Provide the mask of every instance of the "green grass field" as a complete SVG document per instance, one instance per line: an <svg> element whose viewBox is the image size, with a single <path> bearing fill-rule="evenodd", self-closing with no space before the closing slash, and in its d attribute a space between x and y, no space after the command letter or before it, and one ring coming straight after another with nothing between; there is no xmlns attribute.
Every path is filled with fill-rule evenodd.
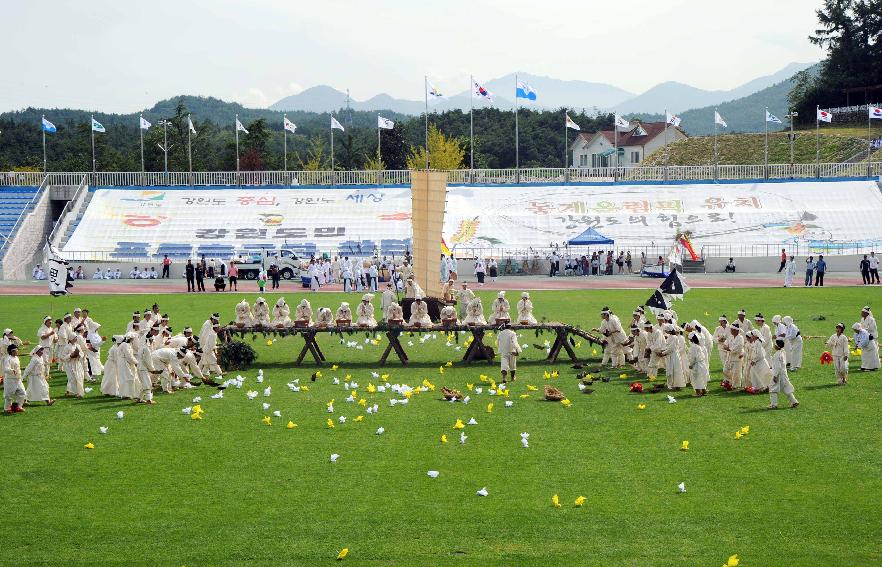
<svg viewBox="0 0 882 567"><path fill-rule="evenodd" d="M631 394L617 370L590 395L580 393L570 364L544 365L544 350L526 349L508 409L500 398L472 392L469 405L445 403L437 391L415 395L407 406L389 407L390 393L366 393L384 342L354 350L327 336L322 341L327 357L342 367L309 384L312 367L294 368L292 362L302 343L289 337L268 346L261 336L253 343L260 356L241 390L231 389L218 401L206 387L158 396L153 408L101 397L97 385L84 401L61 399L54 407L31 406L26 413L0 419L3 441L0 456L6 482L1 564L102 565L317 565L333 563L340 548L351 550L343 563L389 565L720 565L737 552L743 566L878 565L882 562L882 443L879 426L882 373L852 373L849 387L835 387L832 368L818 365L824 341L838 320L850 325L859 318L860 307L879 297L877 288L693 290L676 307L681 319L698 318L712 327L719 313L792 314L806 336L804 370L791 376L801 407L767 412L768 396L725 393L719 388L720 361L713 355L711 391L707 398L695 399L684 389L670 405L665 394ZM199 326L214 309L228 321L243 294L158 296L4 297L0 302L0 322L31 341L44 314L57 316L77 305L90 308L108 336L123 328L132 311L158 301L174 327ZM460 353L440 338L409 348L411 366L389 365L390 382L417 386L425 379L464 390L483 373L498 378L498 365L463 367ZM537 317L595 327L600 307L607 304L625 318L648 295L646 291L533 292ZM350 374L359 385L359 396L380 406L378 415L368 415L330 380ZM550 381L569 395L572 407L539 400L542 386ZM205 418L196 422L180 411L201 395ZM338 305L343 294L311 296L313 307ZM462 446L453 423L475 417ZM272 396L248 400L245 391L272 385ZM309 392L292 393L284 384L296 378L310 386ZM52 394L63 393L64 378L54 375ZM283 414L267 427L261 419L276 409ZM733 433L742 426L750 426L749 436L736 441ZM330 430L325 421L342 415L349 419ZM546 382L542 371L557 368L561 376ZM521 448L519 433L530 432L530 448ZM254 381L259 367L266 373L264 385ZM591 346L581 345L579 356L592 357ZM521 400L530 383L541 390ZM438 367L449 359L455 363L441 375ZM554 493L563 501L559 510L550 504ZM333 398L336 412L330 417L325 404ZM530 334L521 342L531 344L544 341ZM572 505L579 495L587 497L583 508ZM429 469L441 471L436 480L426 476ZM489 497L474 494L486 485Z"/></svg>

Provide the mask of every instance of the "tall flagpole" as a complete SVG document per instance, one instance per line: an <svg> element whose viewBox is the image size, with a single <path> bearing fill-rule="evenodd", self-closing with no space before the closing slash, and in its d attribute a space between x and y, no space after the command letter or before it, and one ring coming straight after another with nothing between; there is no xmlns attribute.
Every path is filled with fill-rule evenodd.
<svg viewBox="0 0 882 567"><path fill-rule="evenodd" d="M718 132L717 115L718 111L715 107L714 114L714 158L715 172L715 176L717 175L719 163L718 162Z"/></svg>
<svg viewBox="0 0 882 567"><path fill-rule="evenodd" d="M614 179L617 179L618 169L620 164L618 156L618 146L617 137L618 131L617 120L618 116L616 111L614 114L614 133L615 167L615 172Z"/></svg>
<svg viewBox="0 0 882 567"><path fill-rule="evenodd" d="M474 171L474 142L473 119L473 107L474 85L473 75L470 75L470 85L469 89L470 95L470 181L473 181Z"/></svg>
<svg viewBox="0 0 882 567"><path fill-rule="evenodd" d="M564 126L565 135L564 154L564 166L565 174L566 176L566 171L568 167L568 153L567 149L568 141L568 134L567 119L566 121L567 115L567 110L568 109L564 108L565 115Z"/></svg>
<svg viewBox="0 0 882 567"><path fill-rule="evenodd" d="M428 76L424 75L424 87L425 109L425 167L428 172L430 162L429 159L428 128L428 84L427 77Z"/></svg>
<svg viewBox="0 0 882 567"><path fill-rule="evenodd" d="M333 119L333 115L331 114L332 121L330 122L331 130L331 167L332 181L332 185L335 185L335 174L334 151L334 134Z"/></svg>
<svg viewBox="0 0 882 567"><path fill-rule="evenodd" d="M44 163L44 167L43 169L44 175L47 171L47 162L46 139L46 133L44 121L45 121L45 116L43 113L41 123L42 139Z"/></svg>
<svg viewBox="0 0 882 567"><path fill-rule="evenodd" d="M188 133L188 162L189 172L191 175L193 170L192 165L192 152L191 139L192 129L189 127L192 123L191 115L188 113L188 123L187 127Z"/></svg>
<svg viewBox="0 0 882 567"><path fill-rule="evenodd" d="M867 159L868 177L871 176L871 152L872 148L871 135L871 121L870 104L871 103L867 102L868 129L867 142Z"/></svg>
<svg viewBox="0 0 882 567"><path fill-rule="evenodd" d="M239 149L239 137L238 132L239 130L238 125L239 123L238 118L238 114L236 114L235 117L236 122L234 126L235 132L236 157L236 170L238 175L240 170Z"/></svg>
<svg viewBox="0 0 882 567"><path fill-rule="evenodd" d="M768 178L768 107L765 107L764 124L765 122L765 132L764 155L764 177Z"/></svg>
<svg viewBox="0 0 882 567"><path fill-rule="evenodd" d="M94 126L94 117L92 114L90 124L91 139L93 168L93 173L97 172L96 171L95 144L95 140L94 133L95 133Z"/></svg>
<svg viewBox="0 0 882 567"><path fill-rule="evenodd" d="M283 150L284 154L283 159L283 170L287 173L287 130L286 125L287 121L286 114L283 114L283 129L284 143Z"/></svg>
<svg viewBox="0 0 882 567"><path fill-rule="evenodd" d="M664 178L666 182L668 179L669 151L668 153L668 126L669 122L667 109L665 109L664 143L665 156L664 167Z"/></svg>
<svg viewBox="0 0 882 567"><path fill-rule="evenodd" d="M820 118L819 120L820 108L818 104L816 107L816 173L817 177L820 177Z"/></svg>
<svg viewBox="0 0 882 567"><path fill-rule="evenodd" d="M142 174L145 170L144 150L143 129L142 124L143 116L144 115L140 115L139 118L140 145L141 164Z"/></svg>
<svg viewBox="0 0 882 567"><path fill-rule="evenodd" d="M518 76L516 73L515 78L515 125L516 129L515 133L516 157L516 182L519 183L519 137L518 112Z"/></svg>

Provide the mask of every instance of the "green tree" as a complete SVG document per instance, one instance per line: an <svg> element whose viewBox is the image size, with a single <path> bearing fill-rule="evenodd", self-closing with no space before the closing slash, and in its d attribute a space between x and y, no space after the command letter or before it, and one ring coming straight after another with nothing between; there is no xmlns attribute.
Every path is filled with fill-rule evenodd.
<svg viewBox="0 0 882 567"><path fill-rule="evenodd" d="M437 170L447 170L458 169L462 166L466 151L463 144L458 139L446 137L434 124L430 124L428 135L429 159L429 168ZM412 148L406 163L409 169L424 169L426 161L426 150L425 145L417 148Z"/></svg>

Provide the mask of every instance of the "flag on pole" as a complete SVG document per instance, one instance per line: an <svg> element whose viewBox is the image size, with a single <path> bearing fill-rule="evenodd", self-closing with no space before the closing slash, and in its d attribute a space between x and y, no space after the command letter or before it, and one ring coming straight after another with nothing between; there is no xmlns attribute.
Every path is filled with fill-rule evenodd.
<svg viewBox="0 0 882 567"><path fill-rule="evenodd" d="M666 123L675 127L679 127L681 123L681 119L679 116L666 112Z"/></svg>
<svg viewBox="0 0 882 567"><path fill-rule="evenodd" d="M782 122L779 118L772 114L767 110L766 113L766 122L771 123L783 124L782 123Z"/></svg>
<svg viewBox="0 0 882 567"><path fill-rule="evenodd" d="M289 132L295 133L297 126L286 117L285 116L283 124L284 130L291 131Z"/></svg>
<svg viewBox="0 0 882 567"><path fill-rule="evenodd" d="M41 122L41 127L43 131L50 133L56 133L57 131L56 127L54 124L44 117Z"/></svg>
<svg viewBox="0 0 882 567"><path fill-rule="evenodd" d="M658 289L664 296L666 300L672 298L682 300L685 293L689 291L689 287L681 278L678 270L674 269L658 288Z"/></svg>
<svg viewBox="0 0 882 567"><path fill-rule="evenodd" d="M669 302L657 288L651 297L646 301L645 306L649 308L656 315L659 313L670 309L671 305L670 300Z"/></svg>
<svg viewBox="0 0 882 567"><path fill-rule="evenodd" d="M622 117L615 113L614 121L615 127L621 129L626 129L630 128L630 122L626 120Z"/></svg>
<svg viewBox="0 0 882 567"><path fill-rule="evenodd" d="M152 124L142 116L140 118L140 129L144 130L148 130L151 126Z"/></svg>
<svg viewBox="0 0 882 567"><path fill-rule="evenodd" d="M104 126L99 122L93 118L91 120L91 127L92 131L103 133L107 131L106 130Z"/></svg>
<svg viewBox="0 0 882 567"><path fill-rule="evenodd" d="M237 117L236 122L236 129L237 131L241 131L246 134L250 133L248 131L241 122L240 122Z"/></svg>
<svg viewBox="0 0 882 567"><path fill-rule="evenodd" d="M474 94L487 100L492 103L494 101L494 97L493 93L488 90L481 85L476 81L474 81L473 90Z"/></svg>
<svg viewBox="0 0 882 567"><path fill-rule="evenodd" d="M330 120L331 120L330 125L332 129L338 129L342 131L345 131L344 127L332 116L331 115Z"/></svg>
<svg viewBox="0 0 882 567"><path fill-rule="evenodd" d="M574 129L575 130L580 131L580 129L579 125L574 122L568 115L569 114L565 114L565 120L566 128Z"/></svg>
<svg viewBox="0 0 882 567"><path fill-rule="evenodd" d="M882 108L871 106L870 105L868 111L870 119L882 119Z"/></svg>
<svg viewBox="0 0 882 567"><path fill-rule="evenodd" d="M427 81L427 96L431 99L442 99L446 98L440 90L434 85L429 81Z"/></svg>
<svg viewBox="0 0 882 567"><path fill-rule="evenodd" d="M537 100L537 94L535 90L527 83L522 81L518 81L516 89L516 98L521 98L533 101Z"/></svg>
<svg viewBox="0 0 882 567"><path fill-rule="evenodd" d="M49 289L49 293L54 296L59 295L66 295L68 287L73 285L68 286L68 263L61 255L57 248L47 242L48 253L47 254L47 270Z"/></svg>
<svg viewBox="0 0 882 567"><path fill-rule="evenodd" d="M193 123L190 117L188 115L188 128L191 133L195 135L197 133Z"/></svg>
<svg viewBox="0 0 882 567"><path fill-rule="evenodd" d="M820 122L824 122L831 123L834 116L830 112L818 109L817 114L817 120Z"/></svg>
<svg viewBox="0 0 882 567"><path fill-rule="evenodd" d="M391 120L378 115L378 128L385 129L394 129L394 122Z"/></svg>
<svg viewBox="0 0 882 567"><path fill-rule="evenodd" d="M722 126L723 128L727 128L728 126L726 122L722 117L716 110L714 113L714 120L715 124Z"/></svg>

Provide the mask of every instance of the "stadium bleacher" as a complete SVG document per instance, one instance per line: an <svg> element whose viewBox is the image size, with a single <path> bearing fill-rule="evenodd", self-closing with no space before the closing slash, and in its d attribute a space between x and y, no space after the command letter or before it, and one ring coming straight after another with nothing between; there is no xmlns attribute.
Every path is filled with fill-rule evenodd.
<svg viewBox="0 0 882 567"><path fill-rule="evenodd" d="M22 213L26 210L28 205L38 191L38 187L4 187L0 192L0 235L3 241L10 236L17 220Z"/></svg>

